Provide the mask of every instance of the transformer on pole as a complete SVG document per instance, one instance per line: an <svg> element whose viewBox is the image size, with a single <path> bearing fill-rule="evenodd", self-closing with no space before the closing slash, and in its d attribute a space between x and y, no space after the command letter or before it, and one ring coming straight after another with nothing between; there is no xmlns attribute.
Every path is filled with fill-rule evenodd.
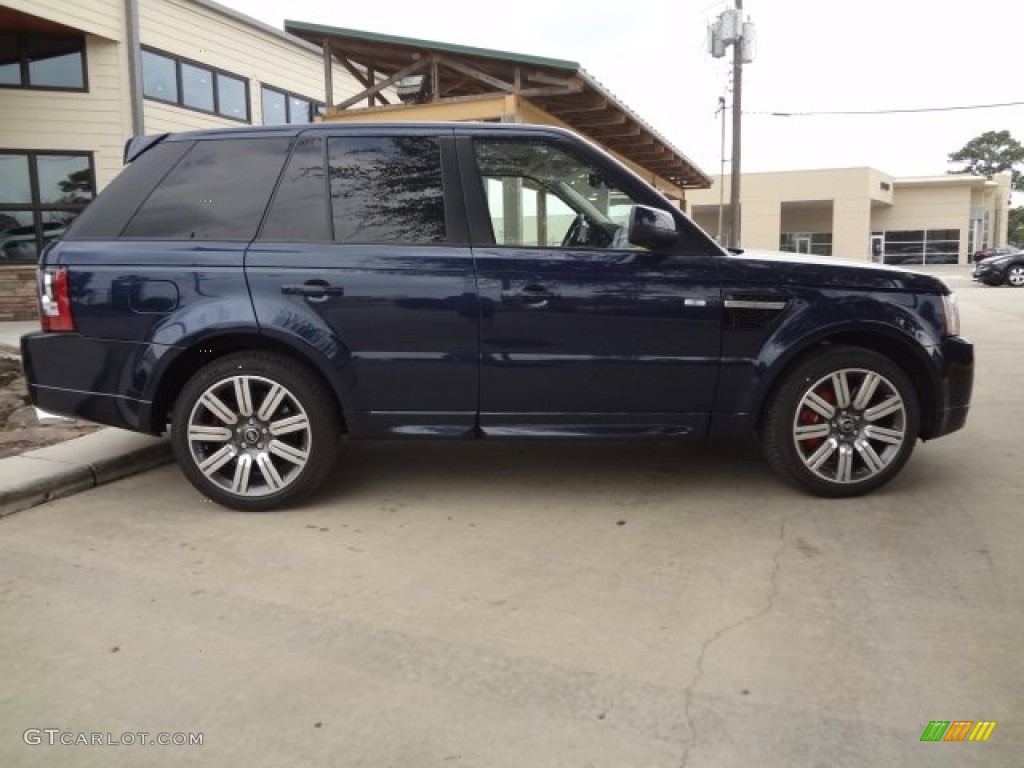
<svg viewBox="0 0 1024 768"><path fill-rule="evenodd" d="M708 28L708 51L714 58L723 58L729 45L733 48L732 160L731 169L730 212L731 225L729 231L728 246L735 248L740 247L741 221L740 212L741 133L742 65L753 61L756 45L756 36L754 24L748 20L743 22L743 0L735 0L735 8L724 11Z"/></svg>

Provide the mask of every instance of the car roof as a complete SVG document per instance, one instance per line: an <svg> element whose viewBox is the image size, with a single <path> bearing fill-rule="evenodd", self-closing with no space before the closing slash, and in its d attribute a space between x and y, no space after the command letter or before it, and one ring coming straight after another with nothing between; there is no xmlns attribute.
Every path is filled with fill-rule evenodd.
<svg viewBox="0 0 1024 768"><path fill-rule="evenodd" d="M531 134L579 138L575 133L560 127L544 125L479 122L414 122L408 121L368 122L328 122L305 124L266 126L242 126L158 134L134 137L125 144L124 162L129 163L158 143L168 142L263 137L293 137L307 133L320 133L387 134L396 135L425 132L463 134L506 132L522 136Z"/></svg>

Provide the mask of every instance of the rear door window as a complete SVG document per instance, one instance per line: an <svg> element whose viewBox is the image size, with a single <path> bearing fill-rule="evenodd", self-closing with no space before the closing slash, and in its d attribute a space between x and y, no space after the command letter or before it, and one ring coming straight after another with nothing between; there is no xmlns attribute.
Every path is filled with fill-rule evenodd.
<svg viewBox="0 0 1024 768"><path fill-rule="evenodd" d="M284 163L291 139L274 137L199 141L164 179L125 228L122 237L143 239L248 241L253 238Z"/></svg>
<svg viewBox="0 0 1024 768"><path fill-rule="evenodd" d="M299 137L259 236L261 240L283 242L318 242L331 240L330 211L328 203L324 153L324 138L317 136Z"/></svg>
<svg viewBox="0 0 1024 768"><path fill-rule="evenodd" d="M336 137L329 140L329 174L334 240L340 243L436 244L446 242L447 236L439 140L433 137L411 136Z"/></svg>

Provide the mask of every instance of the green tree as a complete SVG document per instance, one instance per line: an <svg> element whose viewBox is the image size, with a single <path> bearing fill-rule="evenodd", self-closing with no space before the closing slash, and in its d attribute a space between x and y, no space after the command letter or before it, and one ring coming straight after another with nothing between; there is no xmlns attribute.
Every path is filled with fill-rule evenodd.
<svg viewBox="0 0 1024 768"><path fill-rule="evenodd" d="M996 174L1009 170L1012 175L1012 186L1014 190L1024 191L1024 177L1018 167L1024 165L1024 146L1006 130L985 132L971 140L960 149L948 155L949 163L963 163L961 168L949 171L950 174L969 174L980 175L990 178Z"/></svg>
<svg viewBox="0 0 1024 768"><path fill-rule="evenodd" d="M1009 209L1008 214L1008 234L1007 238L1008 242L1020 247L1024 246L1024 206Z"/></svg>

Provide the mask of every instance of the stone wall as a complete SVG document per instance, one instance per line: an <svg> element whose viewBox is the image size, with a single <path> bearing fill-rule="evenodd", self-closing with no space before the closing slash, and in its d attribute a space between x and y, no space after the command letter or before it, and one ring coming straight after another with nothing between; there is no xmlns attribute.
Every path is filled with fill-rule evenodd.
<svg viewBox="0 0 1024 768"><path fill-rule="evenodd" d="M0 321L30 321L38 318L36 278L36 264L0 267Z"/></svg>

